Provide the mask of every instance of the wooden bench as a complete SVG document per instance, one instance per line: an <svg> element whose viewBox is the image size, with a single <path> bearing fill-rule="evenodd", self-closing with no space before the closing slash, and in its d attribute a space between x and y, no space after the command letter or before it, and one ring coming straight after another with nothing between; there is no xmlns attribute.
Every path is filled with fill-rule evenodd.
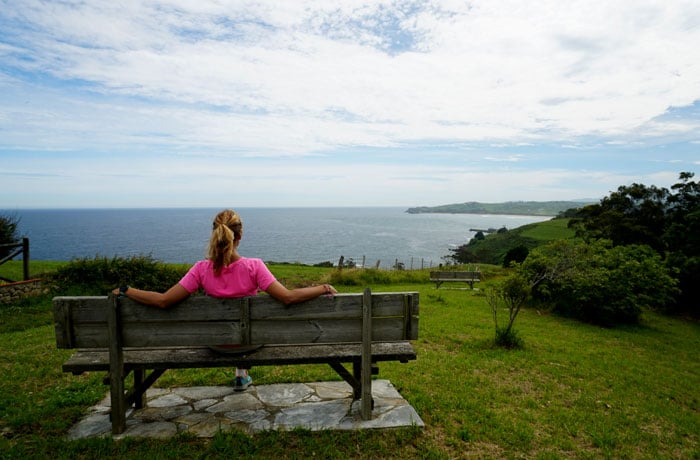
<svg viewBox="0 0 700 460"><path fill-rule="evenodd" d="M436 289L439 288L442 283L447 282L464 282L469 283L470 289L474 289L474 283L481 281L481 272L477 270L475 271L430 271L430 280L436 283Z"/></svg>
<svg viewBox="0 0 700 460"><path fill-rule="evenodd" d="M363 419L372 419L371 375L378 372L377 363L383 361L407 362L417 358L410 341L418 338L418 292L374 293L367 289L361 294L338 294L331 299L324 296L288 307L266 295L233 299L220 299L196 295L166 310L141 305L127 298L107 297L54 297L53 302L57 347L61 349L78 349L62 366L63 371L78 374L88 371L107 371L110 388L112 432L117 435L125 430L127 407L145 408L145 392L167 369L227 367L249 368L254 366L328 363L353 389L354 399L360 399L360 412ZM126 377L133 372L133 387L127 388ZM345 364L352 364L352 371L346 369Z"/></svg>

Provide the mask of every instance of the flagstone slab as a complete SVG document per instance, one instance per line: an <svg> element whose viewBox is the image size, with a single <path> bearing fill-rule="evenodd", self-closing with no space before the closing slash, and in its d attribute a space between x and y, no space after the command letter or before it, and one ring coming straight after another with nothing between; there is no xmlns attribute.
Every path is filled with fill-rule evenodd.
<svg viewBox="0 0 700 460"><path fill-rule="evenodd" d="M181 387L147 390L146 397L148 402L146 408L130 410L127 416L127 430L114 438L139 437L163 439L185 432L201 438L212 438L217 432L237 429L250 433L268 430L292 430L298 428L312 430L353 430L391 428L415 426L424 427L424 423L417 413L388 380L373 380L372 384L374 403L371 420L361 420L359 401L352 401L352 388L345 382L323 382L259 385L250 386L245 392L235 392L232 386L217 386ZM111 435L111 425L109 419L110 398L108 396L88 410L85 417L68 431L66 438L77 439Z"/></svg>

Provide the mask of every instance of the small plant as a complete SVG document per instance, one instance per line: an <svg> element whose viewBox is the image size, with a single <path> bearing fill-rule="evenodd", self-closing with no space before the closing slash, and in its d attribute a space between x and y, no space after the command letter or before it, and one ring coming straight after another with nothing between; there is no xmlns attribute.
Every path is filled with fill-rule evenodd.
<svg viewBox="0 0 700 460"><path fill-rule="evenodd" d="M514 274L504 280L500 285L488 289L486 293L486 299L492 311L495 327L495 345L506 348L522 348L523 342L513 327L515 321L520 310L528 300L530 295L530 287L525 279L518 274ZM509 314L507 326L503 327L499 326L498 319L498 310L503 303L507 307Z"/></svg>

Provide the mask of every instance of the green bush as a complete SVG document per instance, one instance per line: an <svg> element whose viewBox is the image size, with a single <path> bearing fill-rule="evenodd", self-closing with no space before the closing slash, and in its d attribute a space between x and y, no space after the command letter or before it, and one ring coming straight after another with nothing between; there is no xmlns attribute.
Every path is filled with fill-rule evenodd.
<svg viewBox="0 0 700 460"><path fill-rule="evenodd" d="M330 276L329 281L332 285L359 286L364 286L394 284L408 284L429 282L429 273L425 270L392 270L392 271L373 269L345 269L333 271Z"/></svg>
<svg viewBox="0 0 700 460"><path fill-rule="evenodd" d="M533 250L522 265L523 271L534 287L533 293L537 299L552 303L555 312L589 322L606 326L638 323L642 310L667 310L678 292L677 283L659 255L647 245L611 246L610 242L600 241L590 243L567 241L562 240Z"/></svg>
<svg viewBox="0 0 700 460"><path fill-rule="evenodd" d="M523 262L527 257L529 253L529 249L523 245L519 245L514 248L510 249L506 254L504 258L503 265L504 268L508 268L514 263L518 264Z"/></svg>
<svg viewBox="0 0 700 460"><path fill-rule="evenodd" d="M18 243L20 239L17 233L17 229L19 222L19 218L14 215L0 215L0 245L7 244L13 244ZM0 248L0 258L3 258L7 256L11 253L12 249L8 248Z"/></svg>
<svg viewBox="0 0 700 460"><path fill-rule="evenodd" d="M181 266L167 265L155 260L150 256L139 255L126 258L115 257L110 259L105 257L74 259L51 275L51 282L61 294L105 295L115 287L126 284L147 290L164 291L178 282L187 271L187 267Z"/></svg>

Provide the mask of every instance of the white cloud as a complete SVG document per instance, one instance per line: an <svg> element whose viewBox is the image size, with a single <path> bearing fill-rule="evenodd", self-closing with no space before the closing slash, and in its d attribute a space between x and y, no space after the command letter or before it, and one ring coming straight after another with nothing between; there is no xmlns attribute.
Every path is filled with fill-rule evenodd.
<svg viewBox="0 0 700 460"><path fill-rule="evenodd" d="M308 127L336 112L377 125L377 135L361 142L384 144L397 141L430 138L473 140L496 139L514 141L540 138L544 132L559 138L592 134L619 136L634 130L673 105L688 105L698 98L700 50L700 29L686 26L698 8L691 2L539 2L535 5L504 1L420 4L348 2L339 7L324 2L271 4L234 2L217 3L183 2L127 3L126 7L107 2L45 4L25 1L11 9L21 9L43 32L24 31L34 63L14 63L33 70L44 69L60 78L90 81L93 90L142 97L165 103L192 104L209 114L211 105L227 111L281 116ZM393 54L386 50L387 31L412 37L414 50ZM661 134L678 132L683 126L658 126ZM347 142L341 137L330 136L328 147ZM352 122L337 120L352 131Z"/></svg>
<svg viewBox="0 0 700 460"><path fill-rule="evenodd" d="M0 152L45 151L65 159L64 152L90 152L95 157L139 153L151 179L174 180L176 173L164 177L156 165L167 154L195 158L181 172L194 181L194 171L219 183L215 172L245 176L250 187L290 187L306 180L290 161L309 158L303 167L339 201L355 190L380 188L387 204L406 197L406 191L432 180L433 188L420 192L427 198L464 193L494 200L508 192L536 196L600 194L578 180L582 166L577 163L569 174L536 148L555 145L581 159L597 148L632 149L645 146L698 141L698 116L666 116L671 108L692 106L700 97L700 4L694 0L544 1L526 4L517 0L345 1L204 1L200 0L53 2L26 0L19 2L3 1L0 17ZM624 156L616 156L613 174L594 167L605 179L591 179L592 184L627 179ZM285 164L284 175L262 176L256 159L278 158ZM582 191L566 185L561 176L568 176ZM34 164L37 172L61 166ZM154 191L146 179L132 184ZM520 168L537 161L535 174ZM224 168L209 158L233 162ZM679 160L697 164L686 152ZM83 191L98 184L86 180ZM372 156L382 154L382 165ZM325 160L317 167L311 160Z"/></svg>

